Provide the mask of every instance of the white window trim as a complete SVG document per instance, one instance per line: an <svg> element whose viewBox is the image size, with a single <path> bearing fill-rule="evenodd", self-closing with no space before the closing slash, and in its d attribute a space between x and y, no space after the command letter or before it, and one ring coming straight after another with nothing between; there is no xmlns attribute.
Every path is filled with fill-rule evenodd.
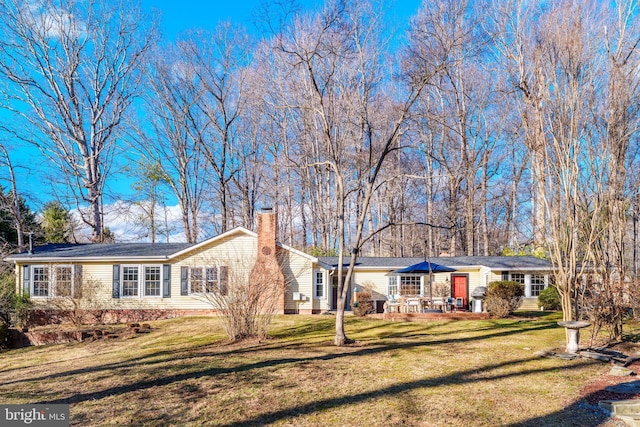
<svg viewBox="0 0 640 427"><path fill-rule="evenodd" d="M132 264L122 264L120 268L120 298L125 299L142 299L141 286L141 274L142 274L140 265ZM138 269L137 290L137 295L124 295L124 274L125 268L130 268L134 267Z"/></svg>
<svg viewBox="0 0 640 427"><path fill-rule="evenodd" d="M30 298L43 299L48 299L52 298L52 282L51 269L49 265L44 264L40 264L36 265L31 265L29 289L30 293ZM35 295L35 269L42 268L47 270L48 279L47 282L47 287L48 291L46 296L40 295Z"/></svg>
<svg viewBox="0 0 640 427"><path fill-rule="evenodd" d="M546 289L548 285L548 276L543 274L531 274L530 277L530 285L531 291L530 289L531 296L533 296L537 298L539 295L533 295L533 290L534 282L533 280L534 276L541 276L543 280L542 283L542 289L538 292L542 292L542 290ZM535 285L540 285L539 283L535 283Z"/></svg>
<svg viewBox="0 0 640 427"><path fill-rule="evenodd" d="M142 275L140 280L140 274L139 277L139 288L141 288L140 297L142 298L159 299L163 298L164 270L163 265L159 264L146 264L141 266ZM159 284L159 295L146 295L146 273L145 269L149 267L159 268L160 273Z"/></svg>
<svg viewBox="0 0 640 427"><path fill-rule="evenodd" d="M72 264L57 264L51 266L49 274L50 276L50 293L54 298L58 297L57 292L57 276L56 272L57 268L66 267L71 267L71 293L70 298L75 298L75 266ZM66 296L61 298L67 298Z"/></svg>
<svg viewBox="0 0 640 427"><path fill-rule="evenodd" d="M164 269L162 264L120 264L120 298L125 299L163 299L164 272ZM158 267L160 270L160 290L159 295L146 295L145 270L146 267ZM138 282L137 287L138 291L136 296L124 296L124 269L130 267L136 267L138 270Z"/></svg>
<svg viewBox="0 0 640 427"><path fill-rule="evenodd" d="M216 278L217 286L220 286L221 274L221 269L225 265L196 265L192 266L188 266L188 280L187 284L188 288L188 295L202 295L213 294L213 292L206 292L207 278L207 269L211 268L216 269ZM191 273L192 269L200 269L202 273L202 286L200 291L192 291L192 275Z"/></svg>
<svg viewBox="0 0 640 427"><path fill-rule="evenodd" d="M314 270L313 279L314 298L319 299L325 300L327 298L326 285L327 279L326 281L326 276L325 271L321 270ZM318 288L318 275L320 275L322 281L321 285L321 289L322 295L317 294Z"/></svg>
<svg viewBox="0 0 640 427"><path fill-rule="evenodd" d="M399 295L399 287L400 285L399 276L389 276L387 283L387 297L392 299L395 300ZM391 281L395 281L395 285L394 286L395 290L395 294L391 294Z"/></svg>
<svg viewBox="0 0 640 427"><path fill-rule="evenodd" d="M31 270L31 276L29 288L30 296L31 298L42 299L67 298L75 298L76 286L75 282L76 278L76 264L37 264L30 266ZM57 277L56 270L59 268L71 268L71 296L57 296ZM38 268L42 268L47 270L48 278L47 284L48 292L48 296L35 295L34 291L35 279L34 270Z"/></svg>

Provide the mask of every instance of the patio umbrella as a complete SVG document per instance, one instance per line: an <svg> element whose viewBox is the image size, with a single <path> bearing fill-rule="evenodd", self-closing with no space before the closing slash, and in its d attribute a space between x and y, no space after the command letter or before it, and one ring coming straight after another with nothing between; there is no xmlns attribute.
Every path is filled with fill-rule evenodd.
<svg viewBox="0 0 640 427"><path fill-rule="evenodd" d="M394 271L388 274L400 276L405 275L429 275L429 297L431 301L431 305L433 305L432 284L432 273L440 273L453 272L457 271L456 269L428 261L425 261Z"/></svg>
<svg viewBox="0 0 640 427"><path fill-rule="evenodd" d="M390 275L425 275L433 273L438 273L453 272L457 271L456 269L427 261L425 261L391 272Z"/></svg>

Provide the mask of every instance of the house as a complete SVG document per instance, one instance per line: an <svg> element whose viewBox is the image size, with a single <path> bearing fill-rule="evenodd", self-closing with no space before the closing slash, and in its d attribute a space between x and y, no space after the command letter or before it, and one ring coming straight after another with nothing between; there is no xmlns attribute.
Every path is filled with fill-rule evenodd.
<svg viewBox="0 0 640 427"><path fill-rule="evenodd" d="M278 282L281 293L277 296L276 312L314 314L336 309L337 257L315 257L276 241L276 216L271 210L258 214L258 233L239 227L197 244L130 243L112 244L49 244L5 258L15 264L17 291L28 294L36 306L47 308L57 299L74 298L91 302L85 306L93 310L107 310L118 314L118 319L137 318L134 314L147 313L149 317L166 317L210 312L215 309L215 302L207 295L225 293L235 284L266 277L272 282ZM485 286L493 280L508 279L524 283L527 297L534 302L540 291L549 284L550 263L533 257L449 257L430 260L454 268L455 272L434 274L434 283L450 287L454 297L463 298L464 308L468 307L470 293L478 286ZM425 294L428 279L422 276L391 276L392 271L425 260L421 258L384 258L362 257L357 260L350 291L365 286L372 288L377 308L380 312L386 300L397 294Z"/></svg>
<svg viewBox="0 0 640 427"><path fill-rule="evenodd" d="M500 280L511 280L523 284L525 288L525 297L520 308L537 309L537 297L544 288L548 287L552 280L552 266L548 261L531 256L463 256L459 257L434 257L427 261L453 268L455 272L433 274L433 286L447 289L450 296L454 298L462 298L462 309L470 309L470 297L475 288L488 286L490 282ZM428 276L390 275L393 271L425 261L424 257L417 258L405 257L401 258L387 257L359 257L354 269L353 280L356 290L360 286L366 286L371 288L379 312L384 302L394 295L428 295ZM320 264L330 272L334 272L338 262L337 257L319 257ZM334 297L331 302L333 308Z"/></svg>

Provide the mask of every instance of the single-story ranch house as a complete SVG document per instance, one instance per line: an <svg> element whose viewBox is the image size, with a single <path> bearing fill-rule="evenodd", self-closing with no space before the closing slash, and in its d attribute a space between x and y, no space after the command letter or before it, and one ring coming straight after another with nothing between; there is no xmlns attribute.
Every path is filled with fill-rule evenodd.
<svg viewBox="0 0 640 427"><path fill-rule="evenodd" d="M337 257L315 257L276 241L276 218L274 212L264 211L258 216L258 233L239 227L197 244L168 243L48 244L5 258L15 264L17 291L28 294L36 305L47 307L57 298L91 298L93 309L117 311L125 314L131 310L152 310L158 313L193 314L215 309L206 294L216 292L224 293L239 280L248 280L258 267L267 269L274 279L282 281L284 292L277 304L277 312L316 314L336 309ZM475 288L488 285L491 281L507 279L525 284L525 306L536 310L537 295L549 284L552 267L547 261L527 256L508 257L439 257L429 261L453 268L454 272L433 274L433 287L447 290L450 296L459 300L461 309L470 309L469 300ZM371 288L377 311L382 311L385 302L403 295L425 295L428 291L428 275L389 275L395 270L423 261L419 258L358 257L350 289Z"/></svg>

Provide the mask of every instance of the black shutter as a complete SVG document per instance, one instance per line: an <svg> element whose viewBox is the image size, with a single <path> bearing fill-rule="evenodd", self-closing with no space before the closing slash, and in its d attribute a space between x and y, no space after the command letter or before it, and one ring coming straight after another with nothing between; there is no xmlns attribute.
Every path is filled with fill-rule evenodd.
<svg viewBox="0 0 640 427"><path fill-rule="evenodd" d="M166 263L163 267L163 298L170 298L171 296L171 291L170 287L171 283L171 265L167 264Z"/></svg>
<svg viewBox="0 0 640 427"><path fill-rule="evenodd" d="M31 266L29 265L24 265L23 268L23 294L28 296L30 295L31 283Z"/></svg>
<svg viewBox="0 0 640 427"><path fill-rule="evenodd" d="M117 265L113 265L113 278L112 297L115 298L119 298L120 296L120 265L116 264Z"/></svg>
<svg viewBox="0 0 640 427"><path fill-rule="evenodd" d="M189 267L183 266L181 268L181 295L188 295L188 277Z"/></svg>
<svg viewBox="0 0 640 427"><path fill-rule="evenodd" d="M76 265L74 266L73 291L73 297L76 298L81 298L82 296L82 286L83 266L81 265Z"/></svg>

